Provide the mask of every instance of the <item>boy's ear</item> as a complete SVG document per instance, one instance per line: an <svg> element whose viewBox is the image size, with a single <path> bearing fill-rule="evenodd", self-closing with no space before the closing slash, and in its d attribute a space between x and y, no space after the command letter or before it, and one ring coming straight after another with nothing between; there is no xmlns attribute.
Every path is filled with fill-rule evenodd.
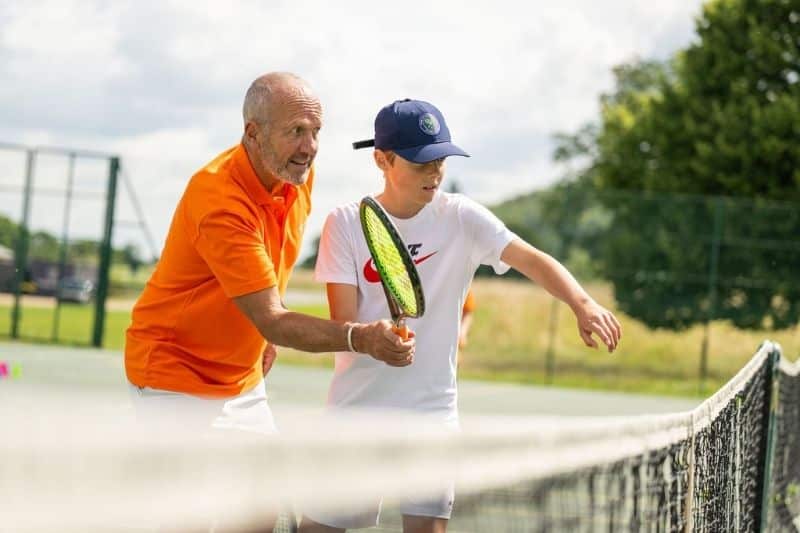
<svg viewBox="0 0 800 533"><path fill-rule="evenodd" d="M386 156L384 152L380 150L374 150L373 155L376 165L383 171L385 171L389 165Z"/></svg>

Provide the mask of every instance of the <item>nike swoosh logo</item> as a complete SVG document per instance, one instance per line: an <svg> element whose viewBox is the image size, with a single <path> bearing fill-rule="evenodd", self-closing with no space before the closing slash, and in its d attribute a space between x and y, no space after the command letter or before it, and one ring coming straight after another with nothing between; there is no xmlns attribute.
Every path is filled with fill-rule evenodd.
<svg viewBox="0 0 800 533"><path fill-rule="evenodd" d="M379 274L374 265L372 258L370 258L365 264L363 270L364 277L368 282L373 283L377 283L381 281ZM420 264L437 253L436 251L429 254L414 260L415 266Z"/></svg>
<svg viewBox="0 0 800 533"><path fill-rule="evenodd" d="M416 259L413 260L416 266L417 265L418 265L429 258L437 253L438 252L433 252L429 254L420 258Z"/></svg>

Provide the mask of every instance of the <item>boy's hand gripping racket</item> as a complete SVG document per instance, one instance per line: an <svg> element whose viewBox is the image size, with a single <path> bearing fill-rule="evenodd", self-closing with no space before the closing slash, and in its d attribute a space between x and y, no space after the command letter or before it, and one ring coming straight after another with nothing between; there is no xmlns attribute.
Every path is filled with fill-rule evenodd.
<svg viewBox="0 0 800 533"><path fill-rule="evenodd" d="M362 199L359 210L361 226L372 258L380 278L394 324L394 331L405 340L409 338L408 329L405 323L405 318L418 318L424 314L425 304L421 282L413 261L398 231L387 214L376 200L368 196Z"/></svg>

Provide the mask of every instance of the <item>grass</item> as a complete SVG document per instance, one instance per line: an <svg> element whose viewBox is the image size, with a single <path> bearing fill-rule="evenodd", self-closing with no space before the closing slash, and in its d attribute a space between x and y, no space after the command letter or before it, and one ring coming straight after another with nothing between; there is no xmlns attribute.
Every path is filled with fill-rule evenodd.
<svg viewBox="0 0 800 533"><path fill-rule="evenodd" d="M94 319L94 305L85 305L64 303L61 307L56 342L63 344L71 344L82 345L90 344L92 337L92 326ZM19 327L19 334L22 339L40 342L53 342L53 326L55 319L55 308L24 306ZM122 348L122 337L130 319L130 313L126 311L108 311L106 315L106 347L113 348ZM10 335L11 323L11 308L7 306L0 306L0 335Z"/></svg>
<svg viewBox="0 0 800 533"><path fill-rule="evenodd" d="M55 343L60 344L87 345L91 342L94 313L94 305L62 304L59 321L59 333ZM24 340L48 343L53 342L52 333L54 318L54 309L43 307L23 307L19 329L20 337ZM130 323L130 311L108 311L106 315L105 336L103 347L112 350L120 350L124 349L125 331ZM7 306L0 306L0 337L9 335L11 326L11 308ZM296 306L293 310L316 316L328 317L328 310L326 305L307 305L305 306ZM309 356L300 352L296 353L305 357Z"/></svg>
<svg viewBox="0 0 800 533"><path fill-rule="evenodd" d="M154 269L154 265L142 265L134 274L126 264L115 263L111 265L109 274L110 280L110 284L109 293L111 297L126 297L135 298L141 291Z"/></svg>
<svg viewBox="0 0 800 533"><path fill-rule="evenodd" d="M554 308L553 299L542 289L528 282L502 279L477 279L474 285L477 307L468 346L460 353L459 376L465 378L533 384L551 383L559 386L689 396L707 396L716 390L737 372L766 338L779 342L790 359L800 357L800 332L797 328L781 331L748 331L736 329L726 322L715 322L710 325L708 378L702 385L699 381L700 355L704 331L701 325L682 332L651 329L616 309L611 288L607 283L589 283L586 287L592 296L615 313L623 324L623 340L614 354L585 347L578 335L574 316L566 305L559 303L555 306L557 319L553 345L554 369L552 379L548 379L546 357L550 343L551 314ZM303 365L329 367L332 358L281 349L280 361ZM298 281L306 288L323 292L309 271L297 271L292 279L291 287Z"/></svg>
<svg viewBox="0 0 800 533"><path fill-rule="evenodd" d="M692 396L707 396L737 372L766 337L779 342L790 360L800 355L800 333L797 328L778 332L738 330L723 322L715 322L710 326L709 377L701 387L698 381L700 350L704 328L698 326L683 332L649 329L630 317L615 311L623 326L623 338L618 351L613 354L585 347L578 336L573 315L564 304L553 305L553 299L541 289L527 282L498 279L479 279L474 284L477 307L469 344L461 353L459 373L461 377L534 384L551 383L561 386ZM64 305L61 311L59 342L85 344L90 340L94 306ZM50 342L53 317L53 309L25 307L20 332L24 338ZM104 348L119 350L124 347L124 332L130 321L129 311L108 311ZM332 356L325 354L312 354L281 348L279 354L280 362L306 366L332 367ZM322 287L314 282L311 272L301 270L294 274L290 283L291 289L324 292ZM608 283L588 284L587 289L600 303L614 310L613 298ZM554 308L557 314L556 334L553 338L554 371L552 380L548 380L546 357L550 341L551 314ZM292 310L322 317L328 317L327 305L292 306ZM6 335L10 328L10 309L0 306L0 336Z"/></svg>
<svg viewBox="0 0 800 533"><path fill-rule="evenodd" d="M620 346L614 354L586 348L578 335L574 317L567 306L559 303L556 307L558 320L554 340L554 385L684 395L706 395L715 390L736 373L752 355L763 340L769 338L782 344L785 355L794 360L800 353L800 334L797 329L778 332L738 330L723 322L713 322L710 327L708 379L701 388L698 380L700 352L703 335L702 325L683 332L650 329L615 309L610 287L606 283L588 284L587 290L602 304L613 310L623 325L623 336ZM484 379L532 383L546 383L546 359L553 299L542 289L524 281L480 280L473 286L478 304L469 345L463 352L460 363L460 375Z"/></svg>

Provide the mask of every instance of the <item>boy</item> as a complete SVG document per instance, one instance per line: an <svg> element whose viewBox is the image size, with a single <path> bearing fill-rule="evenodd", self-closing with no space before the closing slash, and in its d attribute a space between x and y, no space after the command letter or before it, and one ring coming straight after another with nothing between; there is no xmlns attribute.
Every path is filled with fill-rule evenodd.
<svg viewBox="0 0 800 533"><path fill-rule="evenodd" d="M375 197L392 218L412 255L420 275L428 307L422 319L408 319L409 328L415 332L417 344L413 364L396 369L356 351L337 353L328 404L335 408L405 409L426 414L452 430L458 428L456 368L461 311L474 273L480 264L491 265L497 273L504 273L511 266L571 306L578 322L579 334L588 346L597 347L593 332L612 352L620 339L620 326L613 314L595 302L559 262L515 236L490 211L463 196L438 191L444 177L445 157L469 155L451 142L449 131L440 110L426 102L406 99L383 107L375 119L375 140L355 144L374 146L374 161L385 177L384 191ZM361 230L357 202L337 208L328 217L322 234L316 268L316 279L326 283L332 320L368 322L387 316L388 311L382 289ZM452 484L434 501L409 501L401 506L405 532L445 532L454 499ZM311 512L300 531L340 531L344 528L368 527L378 522L378 506L356 516L325 516Z"/></svg>

